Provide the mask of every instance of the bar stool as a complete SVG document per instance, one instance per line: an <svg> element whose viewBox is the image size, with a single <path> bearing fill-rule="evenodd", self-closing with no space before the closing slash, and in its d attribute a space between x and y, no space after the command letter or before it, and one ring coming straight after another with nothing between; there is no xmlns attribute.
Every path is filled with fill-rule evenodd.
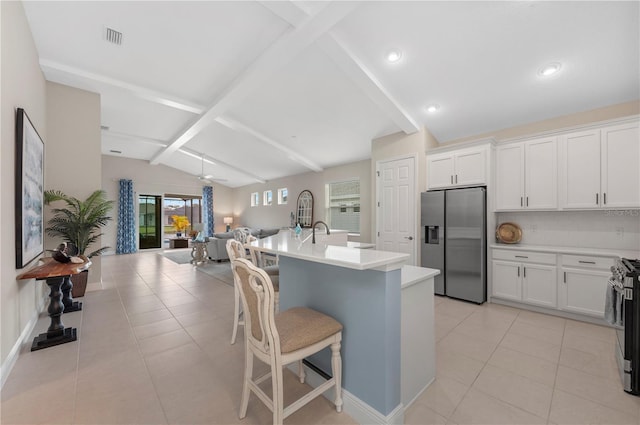
<svg viewBox="0 0 640 425"><path fill-rule="evenodd" d="M244 326L245 322L242 318L243 312L240 305L240 297L234 273L234 320L231 341L231 345L235 344L237 332L239 326ZM247 259L246 252L243 243L234 239L229 239L226 244L226 248L231 264L235 258ZM279 271L271 277L275 292L275 312L279 311Z"/></svg>
<svg viewBox="0 0 640 425"><path fill-rule="evenodd" d="M343 404L341 390L342 363L340 351L343 326L331 317L314 310L303 307L295 307L274 315L275 290L266 272L245 259L234 259L232 263L232 268L240 293L245 314L245 365L242 395L239 416L242 420L246 415L250 392L254 392L258 397L273 413L273 424L280 425L284 419L330 388L335 387L335 397L334 401L337 411L341 413ZM298 375L301 383L304 383L305 375L301 360L327 347L331 349L332 377L285 408L283 404L283 366L298 361ZM253 356L270 365L270 371L264 375L253 379ZM273 395L271 399L258 385L263 382L271 378Z"/></svg>

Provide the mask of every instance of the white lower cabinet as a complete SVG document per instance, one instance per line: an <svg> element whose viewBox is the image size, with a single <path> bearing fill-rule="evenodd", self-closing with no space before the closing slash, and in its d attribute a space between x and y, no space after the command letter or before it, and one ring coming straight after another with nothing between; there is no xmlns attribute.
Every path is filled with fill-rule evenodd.
<svg viewBox="0 0 640 425"><path fill-rule="evenodd" d="M603 319L608 278L611 274L609 269L613 262L612 257L600 257L501 249L492 249L492 297L512 301L575 313Z"/></svg>
<svg viewBox="0 0 640 425"><path fill-rule="evenodd" d="M513 262L494 260L493 263L493 288L492 292L493 296L516 301L522 301L522 286L519 274L520 264Z"/></svg>
<svg viewBox="0 0 640 425"><path fill-rule="evenodd" d="M533 253L521 251L493 250L493 270L492 295L499 298L553 308L557 307L557 272L555 254ZM541 262L547 264L537 264L533 262Z"/></svg>
<svg viewBox="0 0 640 425"><path fill-rule="evenodd" d="M592 316L604 319L604 311L608 277L612 274L606 269L614 263L612 259L600 257L581 257L569 255L562 255L561 262L559 291L559 308L563 310Z"/></svg>
<svg viewBox="0 0 640 425"><path fill-rule="evenodd" d="M523 264L523 302L548 307L557 307L557 292L556 271L558 269L554 266L530 264Z"/></svg>

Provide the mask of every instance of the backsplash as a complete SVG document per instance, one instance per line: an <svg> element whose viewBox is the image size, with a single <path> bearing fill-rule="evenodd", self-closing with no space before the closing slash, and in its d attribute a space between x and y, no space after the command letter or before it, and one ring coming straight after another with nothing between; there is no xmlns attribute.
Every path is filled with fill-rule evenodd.
<svg viewBox="0 0 640 425"><path fill-rule="evenodd" d="M603 210L601 211L592 211L512 212L496 213L496 225L506 222L514 222L522 228L522 244L535 245L613 249L640 250L640 210Z"/></svg>

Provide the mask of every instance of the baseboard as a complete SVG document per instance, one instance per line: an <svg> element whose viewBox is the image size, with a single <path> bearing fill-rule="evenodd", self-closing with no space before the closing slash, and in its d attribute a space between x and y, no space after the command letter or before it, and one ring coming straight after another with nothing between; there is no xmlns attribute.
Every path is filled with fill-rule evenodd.
<svg viewBox="0 0 640 425"><path fill-rule="evenodd" d="M10 351L7 357L0 367L0 389L3 387L11 372L19 356L21 347L28 339L36 325L40 314L44 309L48 297L42 299L33 314L26 326L23 329L19 337Z"/></svg>
<svg viewBox="0 0 640 425"><path fill-rule="evenodd" d="M404 406L404 410L406 411L429 387L435 380L435 377L428 382L426 386L421 389L415 396L414 398L405 405Z"/></svg>
<svg viewBox="0 0 640 425"><path fill-rule="evenodd" d="M103 289L102 280L98 281L100 282L95 282L87 283L87 286L85 290L86 292L102 290Z"/></svg>
<svg viewBox="0 0 640 425"><path fill-rule="evenodd" d="M389 415L384 415L348 391L343 388L342 392L343 400L343 411L353 418L358 423L364 425L400 425L404 423L404 408L401 402ZM309 385L314 388L326 381L326 379L305 365L306 378L305 382ZM323 393L324 397L333 402L334 392L332 387ZM297 375L297 363L288 365L288 367L293 373Z"/></svg>

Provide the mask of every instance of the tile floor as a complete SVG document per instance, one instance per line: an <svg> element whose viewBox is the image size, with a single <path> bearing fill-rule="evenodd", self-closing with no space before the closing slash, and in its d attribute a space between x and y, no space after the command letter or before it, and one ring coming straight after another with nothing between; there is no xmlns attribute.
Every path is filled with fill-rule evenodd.
<svg viewBox="0 0 640 425"><path fill-rule="evenodd" d="M84 310L62 316L66 325L78 327L79 341L31 353L27 343L2 391L0 424L268 424L272 414L252 395L246 419L236 418L240 395L243 354L242 341L230 346L233 288L190 265L178 265L152 251L138 254L102 257L104 290L86 293ZM476 305L436 296L437 379L404 415L406 424L640 424L640 399L622 392L613 354L614 334L612 329L492 304ZM351 424L355 422L345 413L337 414L329 401L319 398L284 421L290 424ZM287 373L285 398L289 399L308 389ZM34 336L48 327L49 317L44 315L35 327Z"/></svg>

